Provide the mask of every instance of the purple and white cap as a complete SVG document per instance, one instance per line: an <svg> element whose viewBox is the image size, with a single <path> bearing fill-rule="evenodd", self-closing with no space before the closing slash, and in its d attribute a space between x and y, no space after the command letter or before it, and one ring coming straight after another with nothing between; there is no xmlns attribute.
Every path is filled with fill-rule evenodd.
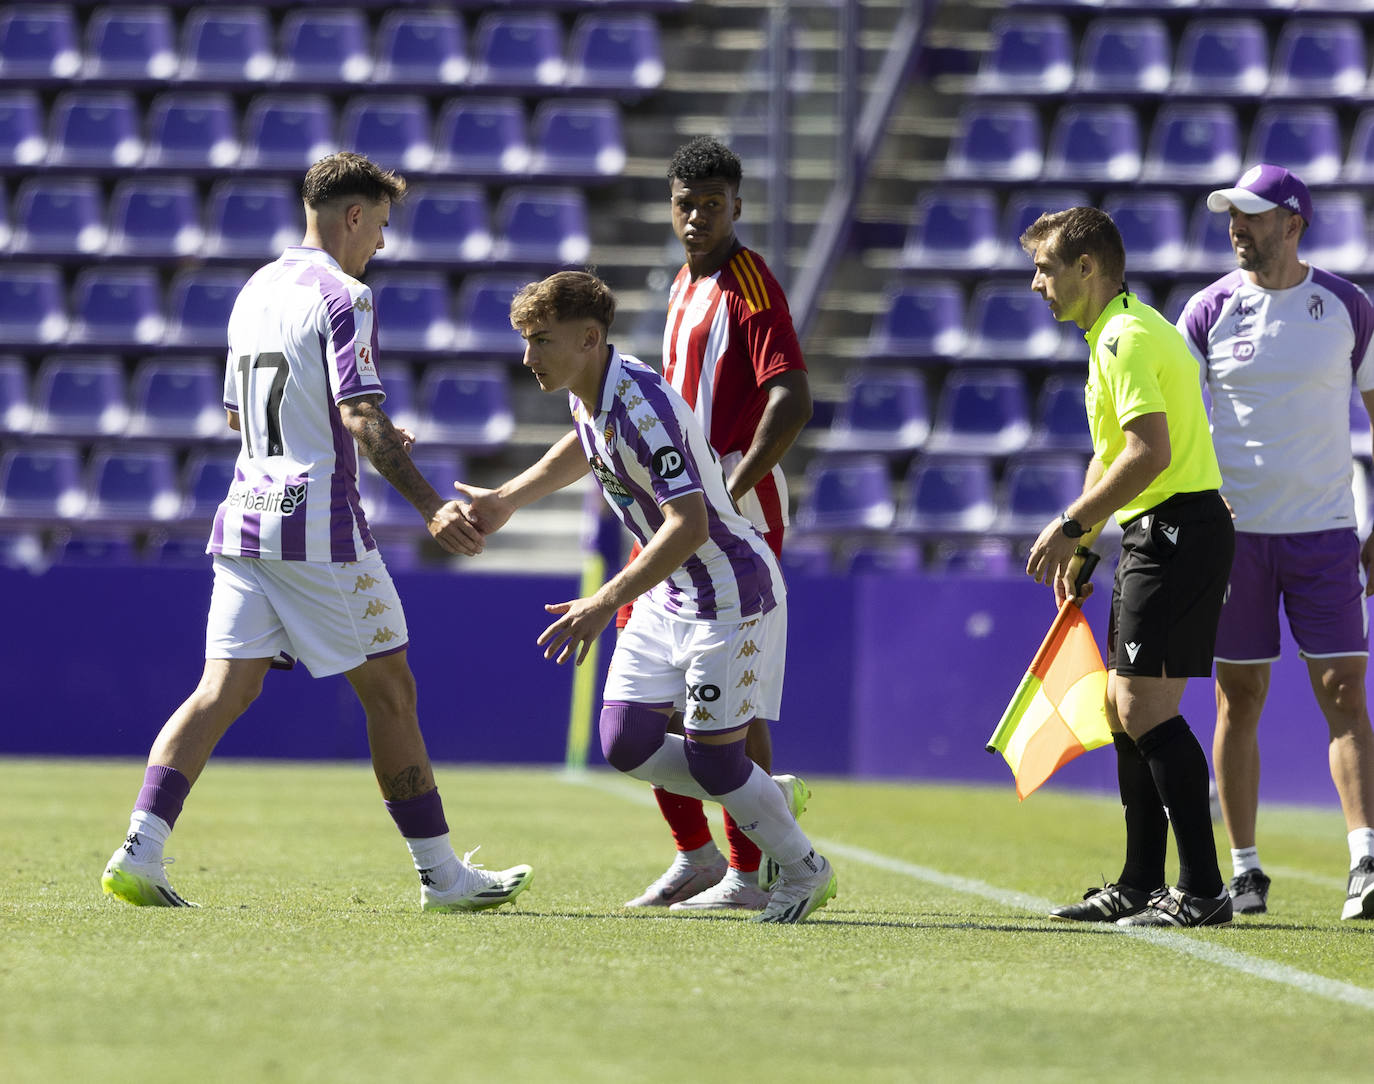
<svg viewBox="0 0 1374 1084"><path fill-rule="evenodd" d="M1311 196L1306 186L1296 175L1281 167L1269 164L1261 164L1252 167L1241 176L1234 187L1217 190L1210 193L1207 199L1208 209L1215 212L1227 211L1231 205L1246 214L1257 214L1282 206L1299 215L1310 225L1313 213Z"/></svg>

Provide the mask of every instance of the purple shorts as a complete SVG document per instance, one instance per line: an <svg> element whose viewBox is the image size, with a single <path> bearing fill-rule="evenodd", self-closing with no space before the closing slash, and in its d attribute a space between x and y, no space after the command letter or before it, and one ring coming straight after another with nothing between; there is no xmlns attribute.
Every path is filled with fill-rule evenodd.
<svg viewBox="0 0 1374 1084"><path fill-rule="evenodd" d="M1218 626L1215 656L1220 661L1251 663L1273 661L1280 657L1280 632L1278 616L1280 597L1294 638L1303 656L1318 657L1368 654L1368 620L1358 538L1352 529L1290 534L1263 534L1238 532L1231 575Z"/></svg>

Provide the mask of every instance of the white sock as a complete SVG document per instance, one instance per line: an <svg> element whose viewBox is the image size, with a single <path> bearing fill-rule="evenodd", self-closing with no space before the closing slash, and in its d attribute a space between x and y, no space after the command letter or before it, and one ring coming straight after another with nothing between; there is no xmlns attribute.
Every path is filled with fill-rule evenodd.
<svg viewBox="0 0 1374 1084"><path fill-rule="evenodd" d="M710 801L719 801L719 799L709 795L693 777L688 766L685 750L685 740L682 736L667 734L663 743L644 763L625 774L661 786L675 794Z"/></svg>
<svg viewBox="0 0 1374 1084"><path fill-rule="evenodd" d="M753 765L751 773L745 784L730 793L711 799L723 805L746 835L767 854L784 866L799 860L812 850L812 845L790 812L778 788L769 775L757 765Z"/></svg>
<svg viewBox="0 0 1374 1084"><path fill-rule="evenodd" d="M1374 856L1374 828L1362 827L1348 832L1348 842L1352 869L1359 864L1360 860L1367 856Z"/></svg>
<svg viewBox="0 0 1374 1084"><path fill-rule="evenodd" d="M694 866L709 866L721 855L716 843L712 840L701 847L690 851L682 852L684 858Z"/></svg>
<svg viewBox="0 0 1374 1084"><path fill-rule="evenodd" d="M782 871L785 877L791 880L803 880L817 872L821 867L821 859L815 855L814 850L810 850L796 861L789 863L782 863Z"/></svg>
<svg viewBox="0 0 1374 1084"><path fill-rule="evenodd" d="M1233 864L1233 876L1239 876L1243 873L1252 870L1258 870L1262 869L1257 852L1257 847L1253 847L1230 850Z"/></svg>
<svg viewBox="0 0 1374 1084"><path fill-rule="evenodd" d="M148 864L161 863L165 843L172 829L164 819L146 810L134 810L131 816L126 845L130 856L140 863Z"/></svg>
<svg viewBox="0 0 1374 1084"><path fill-rule="evenodd" d="M405 842L411 854L416 870L426 877L435 889L448 892L454 886L463 870L451 844L449 833L425 838L405 838Z"/></svg>

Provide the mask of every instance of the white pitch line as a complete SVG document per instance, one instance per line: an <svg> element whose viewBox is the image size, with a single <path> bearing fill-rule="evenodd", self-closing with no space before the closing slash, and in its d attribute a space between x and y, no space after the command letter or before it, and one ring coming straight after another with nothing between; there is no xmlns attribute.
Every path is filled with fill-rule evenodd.
<svg viewBox="0 0 1374 1084"><path fill-rule="evenodd" d="M1240 952L1209 940L1200 940L1177 931L1127 928L1092 923L1083 927L1085 932L1112 933L1134 937L1159 947L1330 1000L1374 1012L1374 991ZM1012 909L1031 911L1042 917L1053 904L1050 900L997 887L979 880L955 875L840 842L813 838L813 842L828 855L841 857L965 895L977 897ZM565 781L598 790L637 804L654 807L655 803L647 786L623 782L619 777L593 772L567 772L562 777Z"/></svg>

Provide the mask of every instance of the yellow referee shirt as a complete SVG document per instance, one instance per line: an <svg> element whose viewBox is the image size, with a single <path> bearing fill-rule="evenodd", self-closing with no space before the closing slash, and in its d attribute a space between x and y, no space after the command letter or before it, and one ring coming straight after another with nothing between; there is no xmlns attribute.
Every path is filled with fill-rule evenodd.
<svg viewBox="0 0 1374 1084"><path fill-rule="evenodd" d="M1135 499L1116 513L1117 522L1125 523L1177 493L1220 489L1221 477L1201 393L1199 367L1178 330L1157 311L1139 301L1134 294L1121 293L1109 302L1085 337L1091 350L1085 398L1095 457L1108 468L1126 447L1122 425L1145 414L1161 412L1166 414L1171 451L1171 463Z"/></svg>

